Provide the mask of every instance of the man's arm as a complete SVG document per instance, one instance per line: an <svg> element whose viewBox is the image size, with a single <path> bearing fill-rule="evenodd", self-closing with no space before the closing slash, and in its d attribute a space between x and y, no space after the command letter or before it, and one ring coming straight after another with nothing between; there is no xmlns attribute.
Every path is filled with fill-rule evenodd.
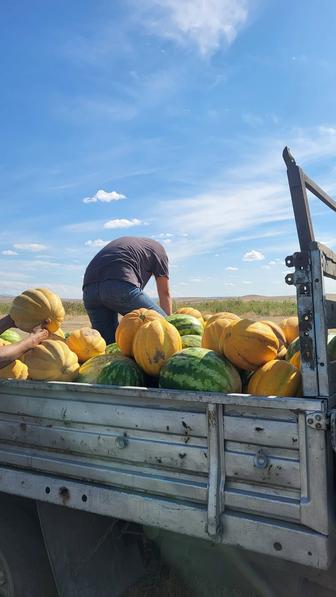
<svg viewBox="0 0 336 597"><path fill-rule="evenodd" d="M11 327L16 327L15 324L9 315L7 315L0 319L0 334L1 334Z"/></svg>
<svg viewBox="0 0 336 597"><path fill-rule="evenodd" d="M25 352L32 348L33 348L48 338L49 334L47 330L44 329L40 326L38 326L24 339L21 341L3 346L0 346L0 368L4 367L15 360L20 358Z"/></svg>
<svg viewBox="0 0 336 597"><path fill-rule="evenodd" d="M170 295L169 284L169 279L164 276L156 277L156 282L160 306L169 316L172 312L172 299Z"/></svg>

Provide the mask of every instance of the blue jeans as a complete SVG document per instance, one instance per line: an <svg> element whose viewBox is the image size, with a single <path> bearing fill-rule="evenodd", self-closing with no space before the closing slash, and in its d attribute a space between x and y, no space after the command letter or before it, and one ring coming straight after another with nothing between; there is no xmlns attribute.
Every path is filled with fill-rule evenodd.
<svg viewBox="0 0 336 597"><path fill-rule="evenodd" d="M84 305L90 319L91 324L94 329L98 330L108 344L115 342L115 332L118 325L118 314L124 315L135 309L143 308L152 309L166 317L166 314L156 303L139 288L127 282L116 280L107 280L102 282L92 283L85 286L83 290L83 297Z"/></svg>

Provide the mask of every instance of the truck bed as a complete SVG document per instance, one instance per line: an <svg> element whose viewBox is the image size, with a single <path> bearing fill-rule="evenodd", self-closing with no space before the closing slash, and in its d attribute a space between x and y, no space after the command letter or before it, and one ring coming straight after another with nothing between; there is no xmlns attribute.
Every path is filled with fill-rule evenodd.
<svg viewBox="0 0 336 597"><path fill-rule="evenodd" d="M130 388L54 382L0 381L0 491L110 516L217 542L235 545L321 568L327 567L333 554L326 508L320 505L327 502L328 485L325 417L326 401L319 399L264 397L139 388ZM322 425L316 425L316 416Z"/></svg>

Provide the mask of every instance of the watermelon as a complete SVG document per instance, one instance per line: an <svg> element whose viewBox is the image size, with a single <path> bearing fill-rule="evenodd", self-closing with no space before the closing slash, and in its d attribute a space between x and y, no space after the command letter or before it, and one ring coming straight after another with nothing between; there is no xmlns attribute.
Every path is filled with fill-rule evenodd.
<svg viewBox="0 0 336 597"><path fill-rule="evenodd" d="M202 336L204 330L203 325L200 320L190 315L180 314L174 314L167 317L167 321L173 325L177 329L181 336L190 335L195 335Z"/></svg>
<svg viewBox="0 0 336 597"><path fill-rule="evenodd" d="M105 354L121 354L121 351L116 342L113 343L108 345L107 345L105 350Z"/></svg>
<svg viewBox="0 0 336 597"><path fill-rule="evenodd" d="M336 360L336 332L328 332L328 341L327 345L328 351L328 361ZM289 361L293 357L296 352L300 352L300 341L298 336L296 339L292 341L288 347L285 359Z"/></svg>
<svg viewBox="0 0 336 597"><path fill-rule="evenodd" d="M194 335L189 334L182 336L182 348L195 347L201 347L201 340L202 340L201 336L197 335Z"/></svg>
<svg viewBox="0 0 336 597"><path fill-rule="evenodd" d="M75 382L86 383L97 383L97 378L99 374L103 367L111 362L116 355L113 354L108 355L104 354L102 355L96 356L89 359L84 363L80 367L78 376Z"/></svg>
<svg viewBox="0 0 336 597"><path fill-rule="evenodd" d="M208 349L194 347L190 347L174 354L162 368L160 372L159 383L159 388L169 388L183 390L210 391L227 393L236 392L241 392L242 386L241 380L238 371L227 359Z"/></svg>
<svg viewBox="0 0 336 597"><path fill-rule="evenodd" d="M144 387L146 386L144 373L133 359L120 355L114 355L114 357L109 364L105 365L100 372L97 379L98 384L123 386Z"/></svg>
<svg viewBox="0 0 336 597"><path fill-rule="evenodd" d="M328 360L331 361L336 360L336 337L335 333L329 333L328 336Z"/></svg>
<svg viewBox="0 0 336 597"><path fill-rule="evenodd" d="M290 343L287 349L287 352L285 358L288 362L296 352L300 351L300 338L298 337Z"/></svg>
<svg viewBox="0 0 336 597"><path fill-rule="evenodd" d="M0 335L0 338L10 343L14 343L18 342L22 340L21 336L13 329L8 329Z"/></svg>

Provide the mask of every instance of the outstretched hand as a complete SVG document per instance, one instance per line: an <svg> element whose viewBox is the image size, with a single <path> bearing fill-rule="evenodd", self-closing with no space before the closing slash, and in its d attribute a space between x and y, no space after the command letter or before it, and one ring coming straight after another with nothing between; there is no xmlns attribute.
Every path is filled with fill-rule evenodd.
<svg viewBox="0 0 336 597"><path fill-rule="evenodd" d="M30 338L32 347L36 346L45 340L49 337L49 333L48 330L44 329L43 324L41 325L35 326L31 332L30 331L29 338Z"/></svg>

